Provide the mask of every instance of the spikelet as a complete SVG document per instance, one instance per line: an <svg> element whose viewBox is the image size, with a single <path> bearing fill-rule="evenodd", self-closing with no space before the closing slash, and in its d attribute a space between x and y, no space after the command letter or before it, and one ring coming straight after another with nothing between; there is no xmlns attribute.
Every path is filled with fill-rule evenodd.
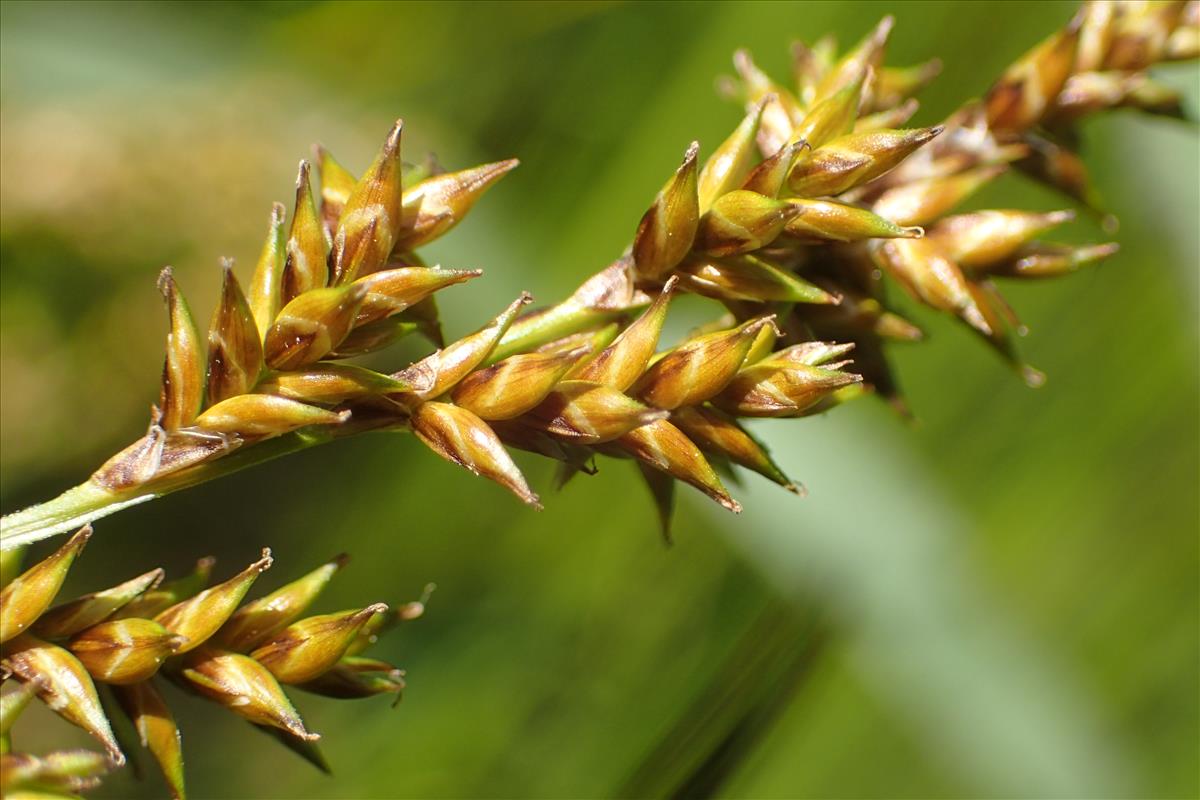
<svg viewBox="0 0 1200 800"><path fill-rule="evenodd" d="M17 689L0 695L0 740L7 743L10 731L23 708L35 698L100 741L106 754L64 750L41 756L0 751L0 784L6 797L28 789L79 791L94 787L108 767L124 763L125 754L113 732L113 715L125 717L154 758L174 799L186 798L181 731L158 686L163 678L225 707L254 724L274 727L289 745L309 755L315 735L307 729L281 684L296 685L328 697L355 698L401 692L404 673L391 664L359 655L398 622L421 616L429 589L419 601L399 604L393 612L381 602L350 612L303 616L347 558L341 555L303 577L235 611L257 576L272 563L268 554L230 580L205 589L213 560L203 558L194 573L159 586L164 571L157 569L105 591L91 593L45 611L91 530L83 529L65 547L4 584L4 604L39 633L20 632L5 642L0 658L0 673L17 678ZM111 691L116 704L101 703L101 696Z"/></svg>

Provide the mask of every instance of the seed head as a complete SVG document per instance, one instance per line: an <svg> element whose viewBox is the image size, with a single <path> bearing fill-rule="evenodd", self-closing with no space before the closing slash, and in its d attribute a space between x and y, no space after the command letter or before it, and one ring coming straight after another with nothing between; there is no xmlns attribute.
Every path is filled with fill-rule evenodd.
<svg viewBox="0 0 1200 800"><path fill-rule="evenodd" d="M215 636L214 641L222 647L237 652L245 652L257 646L292 623L311 606L333 577L346 563L349 557L345 554L340 554L304 576L257 600L247 604L232 615Z"/></svg>
<svg viewBox="0 0 1200 800"><path fill-rule="evenodd" d="M285 209L281 203L275 203L272 208L267 237L258 260L250 288L248 300L260 338L271 326L282 304L282 283L286 252L286 233L284 229Z"/></svg>
<svg viewBox="0 0 1200 800"><path fill-rule="evenodd" d="M462 220L480 198L502 177L519 165L517 158L486 164L457 172L439 174L426 178L404 193L403 222L396 246L411 249L426 244L447 233Z"/></svg>
<svg viewBox="0 0 1200 800"><path fill-rule="evenodd" d="M255 649L249 656L270 670L279 682L287 684L301 684L315 679L330 669L339 661L364 625L373 615L388 611L386 604L378 603L363 609L311 617L294 623Z"/></svg>
<svg viewBox="0 0 1200 800"><path fill-rule="evenodd" d="M167 432L189 425L199 413L203 400L205 384L205 369L204 346L192 319L189 309L173 278L171 268L167 267L160 273L158 285L167 304L170 330L168 335L159 406L161 413L161 425Z"/></svg>
<svg viewBox="0 0 1200 800"><path fill-rule="evenodd" d="M85 595L77 599L50 609L39 617L33 629L36 634L44 638L67 638L107 619L133 600L160 583L165 573L160 567L109 589Z"/></svg>
<svg viewBox="0 0 1200 800"><path fill-rule="evenodd" d="M339 345L349 332L367 293L367 287L361 284L351 284L345 286L316 289L305 293L290 301L280 312L265 337L264 354L267 365L274 369L293 369L313 363L325 357Z"/></svg>
<svg viewBox="0 0 1200 800"><path fill-rule="evenodd" d="M186 659L180 674L187 686L205 697L219 703L252 723L278 728L301 740L314 741L320 736L307 730L300 716L269 670L248 656L210 648L200 648Z"/></svg>
<svg viewBox="0 0 1200 800"><path fill-rule="evenodd" d="M188 639L170 631L157 622L145 619L130 618L97 624L72 637L67 646L95 679L110 684L129 684L146 680L155 674L166 659L184 646Z"/></svg>
<svg viewBox="0 0 1200 800"><path fill-rule="evenodd" d="M425 402L416 408L411 419L412 429L419 439L437 454L477 475L482 475L502 485L528 505L540 508L540 500L529 488L523 476L495 434L486 423L470 411L447 403Z"/></svg>
<svg viewBox="0 0 1200 800"><path fill-rule="evenodd" d="M27 632L5 643L3 665L22 681L35 684L37 696L51 709L68 721L80 727L99 741L115 764L122 765L125 761L102 708L92 679L83 664L66 649L40 639Z"/></svg>
<svg viewBox="0 0 1200 800"><path fill-rule="evenodd" d="M296 183L295 206L286 247L286 258L281 287L281 300L285 304L306 292L327 286L329 280L329 270L328 266L329 250L323 223L318 213L310 181L310 164L301 160Z"/></svg>
<svg viewBox="0 0 1200 800"><path fill-rule="evenodd" d="M651 366L633 387L632 393L651 406L669 410L700 403L721 391L737 372L761 328L773 324L773 315L755 319L731 330L701 336L669 352Z"/></svg>
<svg viewBox="0 0 1200 800"><path fill-rule="evenodd" d="M359 275L374 272L384 265L402 230L402 199L400 142L404 121L397 120L375 160L355 186L341 211L333 238L330 281L331 285L343 285L352 281Z"/></svg>
<svg viewBox="0 0 1200 800"><path fill-rule="evenodd" d="M700 219L697 170L698 143L693 142L687 150L682 164L656 197L655 201L642 217L633 242L632 251L635 266L639 275L651 280L661 280L681 261L691 247L697 233L697 227Z"/></svg>
<svg viewBox="0 0 1200 800"><path fill-rule="evenodd" d="M778 237L786 223L799 212L789 203L746 190L736 190L719 197L708 212L701 218L696 236L696 248L712 256L730 256L745 253L765 247Z"/></svg>
<svg viewBox="0 0 1200 800"><path fill-rule="evenodd" d="M29 628L52 603L76 557L86 544L92 533L90 525L82 528L73 535L70 540L47 558L30 568L7 584L0 593L0 643L7 642Z"/></svg>
<svg viewBox="0 0 1200 800"><path fill-rule="evenodd" d="M134 726L143 747L150 750L166 780L171 795L174 800L184 800L186 795L180 734L172 713L152 681L145 681L128 685L114 687L114 693L124 713Z"/></svg>
<svg viewBox="0 0 1200 800"><path fill-rule="evenodd" d="M213 316L208 335L207 401L211 404L250 391L258 380L264 364L261 336L256 326L250 307L232 270L232 261L223 264L223 282L220 302Z"/></svg>
<svg viewBox="0 0 1200 800"><path fill-rule="evenodd" d="M262 558L252 564L242 572L225 582L204 590L192 597L166 609L155 616L155 621L172 633L184 637L185 641L176 648L176 653L185 653L197 648L213 635L232 615L258 576L272 565L272 559L269 549L264 549Z"/></svg>
<svg viewBox="0 0 1200 800"><path fill-rule="evenodd" d="M765 101L756 102L734 131L708 158L701 169L697 180L698 196L698 210L700 214L706 213L716 199L728 192L741 187L753 168L757 153L755 142L764 108Z"/></svg>

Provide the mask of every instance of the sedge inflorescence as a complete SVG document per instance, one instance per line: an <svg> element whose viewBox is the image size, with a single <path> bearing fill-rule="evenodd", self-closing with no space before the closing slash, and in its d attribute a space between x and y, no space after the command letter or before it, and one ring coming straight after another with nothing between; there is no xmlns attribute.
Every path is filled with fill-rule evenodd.
<svg viewBox="0 0 1200 800"><path fill-rule="evenodd" d="M668 534L676 485L686 482L730 510L740 510L720 474L741 466L795 492L798 488L743 423L747 418L812 416L860 395L875 394L908 413L885 353L890 343L920 341L923 332L888 299L891 286L960 321L1033 386L1043 379L1017 352L1020 322L997 288L1003 280L1035 280L1067 274L1112 255L1116 244L1064 245L1040 240L1048 231L1073 219L1074 210L993 209L954 213L968 197L1009 171L1024 173L1102 215L1102 205L1075 150L1078 120L1097 111L1124 107L1178 117L1180 99L1146 72L1156 64L1200 55L1200 2L1096 2L1013 63L987 93L933 126L904 128L919 109L913 95L938 74L937 61L901 69L884 65L890 17L843 54L830 38L794 47L794 79L785 87L739 52L724 92L744 104L745 116L730 136L704 159L694 142L643 215L627 250L558 305L531 311L524 293L473 334L444 343L434 294L481 273L428 267L416 250L452 229L516 160L445 173L432 159L412 165L401 158L402 123L396 122L375 160L359 178L319 147L313 165L301 162L290 221L279 203L271 211L267 238L245 291L226 261L221 296L207 329L198 327L168 267L159 278L170 322L161 392L145 435L106 462L86 483L93 509L173 491L281 453L366 430L407 430L442 458L495 481L528 505L541 506L508 448L530 451L559 462L559 482L594 469L597 455L632 460L644 478ZM91 683L110 684L181 797L177 733L150 678L156 671L237 711L314 759L309 736L278 684L356 695L400 690L393 666L357 657L358 644L389 616L379 606L295 621L338 561L279 591L300 596L279 619L269 598L234 610L269 556L224 584L206 589L196 576L158 587L155 572L47 613L64 572L88 535L81 531L59 552L4 588L4 670L23 684L4 698L5 735L17 708L35 695L100 738L115 760L118 752ZM672 298L685 292L713 299L719 310L711 322L665 350L659 341ZM437 347L429 356L389 374L351 362L411 334L422 334ZM64 786L91 780L87 756L64 754L42 760L14 755L12 775L64 775ZM39 538L37 513L6 517L5 535Z"/></svg>
<svg viewBox="0 0 1200 800"><path fill-rule="evenodd" d="M95 785L110 767L123 765L135 741L121 741L110 719L115 717L132 729L158 765L173 798L186 797L181 734L159 685L163 680L224 707L278 739L322 770L329 770L315 742L320 736L309 731L282 687L344 700L392 693L398 699L404 687L403 672L388 662L361 655L382 633L424 613L424 599L391 608L382 603L327 614L307 615L309 608L348 559L344 554L259 599L242 604L255 581L274 563L270 550L233 577L210 586L214 559L202 558L190 574L165 583L163 569L155 569L112 587L52 606L74 561L92 536L86 526L54 553L8 581L0 594L0 675L17 679L19 688L0 697L0 786L7 797L22 791L43 792L35 796L69 796ZM33 697L101 742L105 755L85 750L63 750L43 756L10 752L9 733L17 717Z"/></svg>

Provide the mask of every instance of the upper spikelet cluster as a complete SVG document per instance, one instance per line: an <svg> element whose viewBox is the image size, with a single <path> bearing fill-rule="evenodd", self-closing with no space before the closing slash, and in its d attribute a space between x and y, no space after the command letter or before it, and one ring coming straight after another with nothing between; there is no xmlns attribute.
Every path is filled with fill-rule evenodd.
<svg viewBox="0 0 1200 800"><path fill-rule="evenodd" d="M55 553L6 583L0 591L0 675L17 679L17 689L0 696L0 786L6 797L19 790L44 792L40 796L66 796L94 785L109 767L123 764L131 743L119 743L109 716L125 717L158 764L173 798L186 797L180 732L156 682L157 675L188 691L222 705L278 739L322 769L328 769L305 724L282 688L288 685L330 698L356 698L403 691L403 673L392 664L360 655L383 631L423 613L422 600L391 610L381 603L330 614L304 615L348 557L341 555L306 575L250 603L241 604L258 577L272 565L270 551L222 584L208 585L214 559L201 559L192 573L164 584L164 570L156 569L109 588L51 607L69 570L91 535L91 528L83 528ZM17 715L36 696L63 718L87 731L105 747L106 757L86 751L64 751L40 757L11 752L9 733Z"/></svg>
<svg viewBox="0 0 1200 800"><path fill-rule="evenodd" d="M1066 246L1040 242L1037 237L1074 217L1072 210L998 209L951 214L961 202L1015 165L1086 201L1092 197L1082 166L1070 149L1073 123L1086 113L1124 105L1174 114L1179 102L1143 73L1154 62L1195 56L1197 1L1186 3L1088 3L1068 25L1014 63L980 102L968 103L938 126L900 128L919 108L912 95L937 75L938 62L897 69L882 63L893 20L885 18L860 42L840 56L832 39L794 47L794 84L788 89L765 75L743 51L734 60L740 79L724 85L748 110L734 132L703 161L695 142L642 217L627 251L559 305L528 313L524 294L479 330L390 375L343 362L420 329L440 344L432 293L479 273L425 268L412 250L453 227L487 187L516 164L510 160L451 174L407 165L400 158L400 124L393 129L374 162L358 180L319 149L320 190L302 162L290 228L278 206L247 297L226 264L221 301L205 338L198 332L168 270L160 279L171 322L162 394L147 435L100 468L92 482L115 493L157 482L263 440L287 433L341 435L377 428L409 429L438 455L500 483L530 505L540 504L504 445L547 455L563 463L562 479L593 468L596 453L637 461L666 521L676 480L689 483L731 510L738 510L717 472L737 464L796 489L738 419L815 414L868 389L907 411L882 349L887 341L919 341L923 332L887 304L887 275L919 302L960 318L1035 386L1043 376L1021 361L1013 341L1023 329L995 282L1065 274L1114 253L1117 245ZM724 314L676 346L660 351L659 336L671 297L681 291L704 295L724 305Z"/></svg>

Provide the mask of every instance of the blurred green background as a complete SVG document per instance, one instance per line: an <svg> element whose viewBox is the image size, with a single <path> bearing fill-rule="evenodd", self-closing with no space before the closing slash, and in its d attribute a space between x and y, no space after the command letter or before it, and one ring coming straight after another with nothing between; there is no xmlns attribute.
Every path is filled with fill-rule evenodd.
<svg viewBox="0 0 1200 800"><path fill-rule="evenodd" d="M404 703L295 698L336 770L325 778L221 709L171 692L182 725L191 792L195 798L576 797L1196 797L1200 792L1200 624L1198 334L1200 171L1195 127L1118 113L1087 124L1087 159L1120 227L1121 254L1098 269L1058 282L1013 287L1011 296L1031 329L1024 351L1051 379L1032 392L956 325L914 308L930 341L894 353L919 424L907 427L878 402L862 401L823 417L758 425L780 462L811 491L803 500L751 479L734 491L748 509L735 518L685 490L671 550L661 546L650 502L629 466L612 462L555 496L546 464L521 461L548 508L536 514L400 436L363 437L305 453L105 519L66 588L88 592L160 564L176 572L210 552L228 576L272 545L278 560L258 588L272 588L343 549L356 557L322 602L323 610L415 598L428 580L439 584L426 618L384 641L377 652L409 670ZM7 512L72 486L142 430L156 387L165 321L153 277L169 262L202 319L217 295L219 255L239 257L243 277L258 252L271 200L290 200L295 165L319 139L351 167L364 167L395 116L404 116L409 157L433 150L451 168L513 156L523 160L454 233L425 251L444 266L485 268L485 278L441 295L447 334L470 331L522 288L551 303L622 250L647 203L693 138L710 151L741 116L712 91L734 48L746 46L776 75L787 75L789 40L831 33L853 42L885 12L897 15L891 64L942 57L946 71L922 97L921 124L940 119L1072 12L1072 3L265 3L141 4L4 2L0 30L2 505ZM86 740L45 712L18 726L18 745L34 750ZM1062 199L1009 177L974 205L1055 208ZM1200 74L1187 64L1160 71L1196 112ZM160 781L109 780L97 797L160 797ZM1086 218L1070 234L1091 241L1107 237ZM422 353L406 342L391 358L399 366ZM680 318L703 319L711 307L691 302Z"/></svg>

